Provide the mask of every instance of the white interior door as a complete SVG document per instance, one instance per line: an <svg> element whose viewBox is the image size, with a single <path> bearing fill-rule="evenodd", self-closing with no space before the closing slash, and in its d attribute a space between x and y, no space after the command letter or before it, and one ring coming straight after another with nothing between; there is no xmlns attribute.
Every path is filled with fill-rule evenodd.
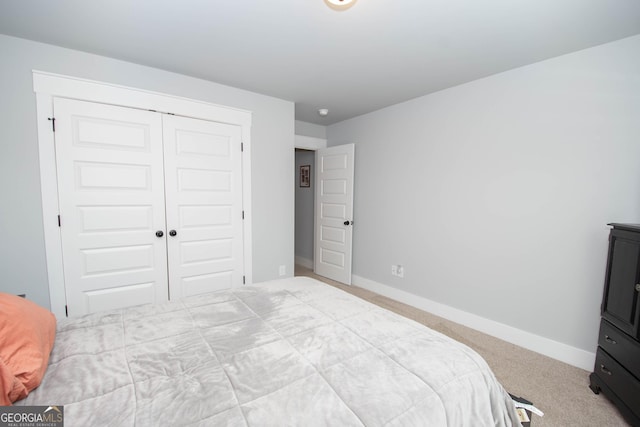
<svg viewBox="0 0 640 427"><path fill-rule="evenodd" d="M156 232L165 230L162 126L160 114L151 112L79 101L54 98L54 109L56 120L55 142L65 288L69 317L126 306L167 301L166 241L164 237L156 237Z"/></svg>
<svg viewBox="0 0 640 427"><path fill-rule="evenodd" d="M316 168L315 235L314 268L315 273L342 283L351 285L352 241L353 213L354 150L354 143L316 150Z"/></svg>
<svg viewBox="0 0 640 427"><path fill-rule="evenodd" d="M206 292L234 287L243 284L243 239L241 129L237 126L175 116L163 116L165 151L165 179L167 227L168 233L169 287L171 300Z"/></svg>

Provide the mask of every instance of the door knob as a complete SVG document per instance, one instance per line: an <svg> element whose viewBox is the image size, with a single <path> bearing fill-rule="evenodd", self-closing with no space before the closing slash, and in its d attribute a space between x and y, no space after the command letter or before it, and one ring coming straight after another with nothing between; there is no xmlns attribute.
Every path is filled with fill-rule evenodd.
<svg viewBox="0 0 640 427"><path fill-rule="evenodd" d="M169 233L170 236L176 236L177 234L176 230L170 230Z"/></svg>
<svg viewBox="0 0 640 427"><path fill-rule="evenodd" d="M351 221L347 220L343 222L345 223L343 224L346 226L351 225L354 223Z"/></svg>
<svg viewBox="0 0 640 427"><path fill-rule="evenodd" d="M155 231L157 232L155 233L158 238L164 237L163 236L164 234L162 230L157 230L159 231Z"/></svg>
<svg viewBox="0 0 640 427"><path fill-rule="evenodd" d="M635 285L635 290L639 292L640 292L640 283L639 283Z"/></svg>

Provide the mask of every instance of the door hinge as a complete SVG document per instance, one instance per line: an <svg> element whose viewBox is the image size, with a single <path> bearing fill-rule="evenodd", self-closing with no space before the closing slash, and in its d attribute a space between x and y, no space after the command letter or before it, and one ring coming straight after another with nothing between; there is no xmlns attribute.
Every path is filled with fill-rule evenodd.
<svg viewBox="0 0 640 427"><path fill-rule="evenodd" d="M52 124L52 131L55 132L55 120L57 120L53 117L48 118L49 122L50 120Z"/></svg>
<svg viewBox="0 0 640 427"><path fill-rule="evenodd" d="M247 277L243 276L243 286L246 282L246 278Z"/></svg>
<svg viewBox="0 0 640 427"><path fill-rule="evenodd" d="M242 218L244 221L245 217L245 213L246 212L242 211Z"/></svg>
<svg viewBox="0 0 640 427"><path fill-rule="evenodd" d="M65 314L67 318L68 316L68 307L69 306L65 305Z"/></svg>
<svg viewBox="0 0 640 427"><path fill-rule="evenodd" d="M241 143L241 152L245 151L244 150L244 145L242 141Z"/></svg>
<svg viewBox="0 0 640 427"><path fill-rule="evenodd" d="M61 227L61 216L59 215L57 216L58 226Z"/></svg>

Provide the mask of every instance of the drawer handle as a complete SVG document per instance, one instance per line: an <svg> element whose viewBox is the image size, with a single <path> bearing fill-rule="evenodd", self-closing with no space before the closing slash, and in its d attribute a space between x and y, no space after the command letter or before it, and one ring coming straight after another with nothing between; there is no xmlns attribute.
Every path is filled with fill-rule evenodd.
<svg viewBox="0 0 640 427"><path fill-rule="evenodd" d="M608 369L606 367L603 363L602 365L601 363L600 368L602 372L607 374L608 375L612 375L612 372Z"/></svg>
<svg viewBox="0 0 640 427"><path fill-rule="evenodd" d="M605 341L607 341L607 342L615 345L616 344L618 343L607 335L605 335Z"/></svg>

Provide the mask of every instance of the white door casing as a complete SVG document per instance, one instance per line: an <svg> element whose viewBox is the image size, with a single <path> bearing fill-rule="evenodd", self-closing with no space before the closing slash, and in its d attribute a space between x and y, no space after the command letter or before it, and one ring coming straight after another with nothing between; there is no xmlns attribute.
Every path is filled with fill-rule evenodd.
<svg viewBox="0 0 640 427"><path fill-rule="evenodd" d="M354 143L316 150L316 171L315 232L314 269L316 274L350 285L351 279L353 216L354 153Z"/></svg>
<svg viewBox="0 0 640 427"><path fill-rule="evenodd" d="M163 121L165 152L165 180L169 274L169 293L172 300L206 292L240 286L243 281L242 214L242 184L241 129L237 126L181 117L164 115Z"/></svg>
<svg viewBox="0 0 640 427"><path fill-rule="evenodd" d="M166 248L165 239L156 237L156 230L164 230L163 153L161 115L151 112L73 100L55 98L54 111L56 118L56 150L60 211L63 224L61 228L66 296L69 316L73 316L125 306L167 301Z"/></svg>

